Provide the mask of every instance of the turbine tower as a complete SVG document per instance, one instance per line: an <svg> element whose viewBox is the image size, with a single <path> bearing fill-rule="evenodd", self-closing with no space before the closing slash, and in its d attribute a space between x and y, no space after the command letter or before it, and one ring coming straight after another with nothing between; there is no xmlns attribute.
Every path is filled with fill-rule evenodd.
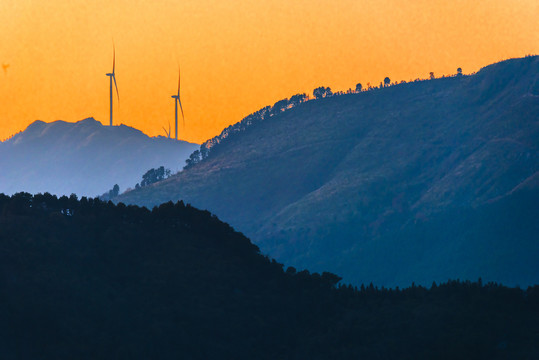
<svg viewBox="0 0 539 360"><path fill-rule="evenodd" d="M111 73L107 73L106 76L109 76L110 84L110 125L112 128L113 124L113 92L112 85L113 79L117 95L118 101L119 104L119 96L118 89L115 77L115 49L113 44L113 66L112 71Z"/></svg>
<svg viewBox="0 0 539 360"><path fill-rule="evenodd" d="M180 95L180 68L179 70L179 74L178 85L177 94L172 96L171 97L175 99L175 139L178 140L178 103L179 103L182 115L183 126L184 125L185 126L183 109L181 104Z"/></svg>

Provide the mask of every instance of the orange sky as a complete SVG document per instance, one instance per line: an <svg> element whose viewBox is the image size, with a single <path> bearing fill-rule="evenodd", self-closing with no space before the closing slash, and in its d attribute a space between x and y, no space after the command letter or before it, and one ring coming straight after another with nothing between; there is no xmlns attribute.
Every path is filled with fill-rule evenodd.
<svg viewBox="0 0 539 360"><path fill-rule="evenodd" d="M492 62L539 52L539 0L313 0L154 0L150 1L134 0L1 0L0 5L0 63L10 64L6 74L0 69L0 140L22 129L36 119L76 121L91 116L108 125L109 81L105 74L112 68L112 38L116 44L117 78L120 95L120 108L115 114L115 124L123 123L140 129L151 136L163 134L162 127L173 121L174 103L171 97L177 89L177 60L182 66L182 102L185 111L186 128L179 130L180 138L199 143L217 134L227 125L237 122L253 111L299 92L309 92L319 85L330 86L334 91L345 90L359 82L377 84L387 75L393 80L426 78L431 70L437 75L454 73L459 66L468 74Z"/></svg>

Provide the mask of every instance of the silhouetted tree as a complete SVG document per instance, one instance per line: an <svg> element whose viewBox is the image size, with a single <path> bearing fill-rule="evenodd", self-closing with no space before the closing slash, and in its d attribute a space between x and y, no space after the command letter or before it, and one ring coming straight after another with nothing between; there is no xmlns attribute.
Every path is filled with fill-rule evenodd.
<svg viewBox="0 0 539 360"><path fill-rule="evenodd" d="M295 107L296 106L305 101L307 97L306 94L302 93L303 94L297 94L292 96L289 101L290 104Z"/></svg>
<svg viewBox="0 0 539 360"><path fill-rule="evenodd" d="M385 77L384 82L384 87L386 87L390 85L391 81L389 77Z"/></svg>
<svg viewBox="0 0 539 360"><path fill-rule="evenodd" d="M329 87L325 87L321 86L323 87L319 87L313 90L313 96L317 99L319 99L325 97L329 97L333 95L333 94L330 88Z"/></svg>
<svg viewBox="0 0 539 360"><path fill-rule="evenodd" d="M277 114L285 110L287 107L289 103L288 99L285 98L276 102L272 108L272 111L271 111L273 115Z"/></svg>
<svg viewBox="0 0 539 360"><path fill-rule="evenodd" d="M200 162L201 160L200 150L195 150L190 156L185 162L186 162L184 169L186 169Z"/></svg>
<svg viewBox="0 0 539 360"><path fill-rule="evenodd" d="M153 168L149 170L142 176L142 180L140 184L140 187L144 187L165 179L169 177L170 177L171 172L169 168L165 170L164 166L162 166L156 169Z"/></svg>
<svg viewBox="0 0 539 360"><path fill-rule="evenodd" d="M115 184L112 189L105 193L100 196L99 197L100 200L105 201L111 200L119 195L119 193L120 189L118 184ZM74 194L71 195L75 198L70 200L71 202L76 201L76 195Z"/></svg>
<svg viewBox="0 0 539 360"><path fill-rule="evenodd" d="M433 72L431 72L430 71L429 76L431 80L436 78L435 77L435 76Z"/></svg>
<svg viewBox="0 0 539 360"><path fill-rule="evenodd" d="M326 87L326 92L325 96L328 97L329 97L333 96L333 93L330 87Z"/></svg>
<svg viewBox="0 0 539 360"><path fill-rule="evenodd" d="M325 89L324 87L318 87L313 90L313 96L317 99L324 97Z"/></svg>
<svg viewBox="0 0 539 360"><path fill-rule="evenodd" d="M335 274L328 272L323 272L321 278L322 282L330 287L336 287L337 283L339 283L342 279L343 278Z"/></svg>
<svg viewBox="0 0 539 360"><path fill-rule="evenodd" d="M462 68L459 67L457 70L457 76L462 76Z"/></svg>
<svg viewBox="0 0 539 360"><path fill-rule="evenodd" d="M209 154L209 150L204 143L200 146L200 151L202 161L203 160L207 158Z"/></svg>
<svg viewBox="0 0 539 360"><path fill-rule="evenodd" d="M362 88L362 84L361 83L357 83L355 89L356 92L361 92Z"/></svg>

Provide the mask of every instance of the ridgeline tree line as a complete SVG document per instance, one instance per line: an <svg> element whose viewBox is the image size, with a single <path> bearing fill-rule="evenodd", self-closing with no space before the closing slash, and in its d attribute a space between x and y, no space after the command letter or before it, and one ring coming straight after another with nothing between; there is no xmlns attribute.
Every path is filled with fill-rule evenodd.
<svg viewBox="0 0 539 360"><path fill-rule="evenodd" d="M190 154L189 158L185 160L186 164L183 169L187 169L197 164L206 159L209 155L211 150L230 137L236 134L244 131L252 125L260 122L277 115L289 109L294 108L302 103L310 100L309 95L302 93L278 101L272 106L267 106L247 116L239 122L229 126L222 131L220 135L208 140L202 144L199 149ZM354 90L350 89L346 92L339 92L333 93L330 87L319 86L313 90L313 95L314 99L319 99L347 94L360 93L363 91L371 91L379 88L369 83L365 89L361 83L357 83ZM136 184L135 189L139 189L165 179L171 176L170 170L162 167L156 169L150 169L144 174L141 182ZM114 196L113 189L99 197L102 200L111 200L119 194L117 192ZM392 84L390 78L386 77L380 84L380 88L384 88L393 85L399 85L398 81ZM462 76L462 69L458 67L456 76ZM431 71L429 79L435 79L434 75ZM414 82L426 80L424 79L416 79ZM407 81L400 81L401 85Z"/></svg>
<svg viewBox="0 0 539 360"><path fill-rule="evenodd" d="M201 145L199 150L194 151L186 161L185 170L204 160L210 155L210 151L231 136L244 131L251 125L258 123L287 110L294 108L303 102L311 100L306 93L293 95L290 99L286 98L278 101L272 106L267 106L249 115L237 123L229 126L222 131L220 135L208 140ZM340 91L334 93L331 88L322 86L318 87L313 90L313 98L317 100L329 97L358 93L380 89L395 85L408 83L406 81L396 82L392 83L389 77L385 77L379 87L373 86L368 82L365 88L361 83L357 83L354 89L350 88L347 92ZM420 79L410 80L410 82L416 82L436 79L433 72L429 72L429 79ZM459 67L456 74L450 76L462 76L462 69Z"/></svg>
<svg viewBox="0 0 539 360"><path fill-rule="evenodd" d="M358 288L339 283L340 277L330 273L319 274L288 268L265 256L245 237L207 211L201 211L181 202L163 204L151 210L88 198L19 193L12 196L0 195L0 342L3 359L66 358L88 359L107 358L260 359L458 359L537 359L539 355L539 285L526 289L508 288L498 284L455 280L427 288L413 285L405 289L379 289L371 284Z"/></svg>

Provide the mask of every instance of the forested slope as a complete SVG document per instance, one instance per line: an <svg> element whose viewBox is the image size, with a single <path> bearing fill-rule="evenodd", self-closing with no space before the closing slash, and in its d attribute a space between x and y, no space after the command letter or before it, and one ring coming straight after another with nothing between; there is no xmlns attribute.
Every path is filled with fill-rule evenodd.
<svg viewBox="0 0 539 360"><path fill-rule="evenodd" d="M428 289L416 286L402 290L375 289L372 285L358 288L337 285L339 277L330 273L314 274L287 269L263 256L249 240L209 213L181 203L166 203L152 210L103 202L96 199L57 198L49 195L18 194L10 198L0 194L0 347L3 359L69 358L84 359L341 359L375 358L386 359L536 359L539 355L539 288L512 289L499 285L451 281Z"/></svg>

